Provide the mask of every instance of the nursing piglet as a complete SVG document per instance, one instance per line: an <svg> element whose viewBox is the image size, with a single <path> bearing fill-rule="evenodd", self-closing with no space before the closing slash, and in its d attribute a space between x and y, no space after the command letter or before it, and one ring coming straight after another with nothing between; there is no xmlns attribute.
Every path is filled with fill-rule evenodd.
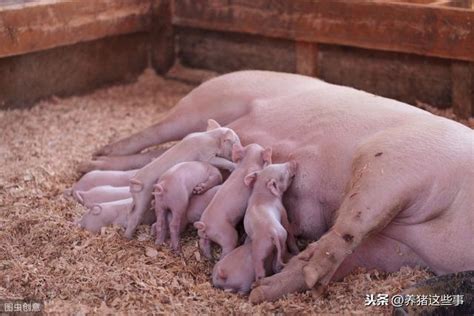
<svg viewBox="0 0 474 316"><path fill-rule="evenodd" d="M78 196L77 192L82 192L87 191L95 187L100 186L105 186L107 185L117 187L129 186L131 178L135 175L138 170L120 171L104 171L96 170L85 174L80 180L73 185L71 189L65 190L65 194L71 194L76 200L80 201L80 197Z"/></svg>
<svg viewBox="0 0 474 316"><path fill-rule="evenodd" d="M248 294L255 279L255 272L252 254L252 247L249 237L244 244L234 249L216 264L213 269L212 276L212 281L214 286L221 289L242 294ZM274 256L270 256L265 262L265 271L269 274L273 274L275 267Z"/></svg>
<svg viewBox="0 0 474 316"><path fill-rule="evenodd" d="M251 243L247 242L233 250L222 259L214 266L212 274L212 281L214 286L221 289L239 293L242 294L247 294L250 290L252 284L255 280L255 270L253 266Z"/></svg>
<svg viewBox="0 0 474 316"><path fill-rule="evenodd" d="M206 162L196 161L184 162L175 165L166 171L160 178L158 182L154 187L155 205L155 211L157 220L156 225L156 244L162 244L166 238L169 229L172 248L178 252L180 251L179 239L182 228L187 224L186 212L188 208L190 198L194 194L200 194L217 185L222 183L222 176L220 172L217 168ZM167 213L171 212L171 219L167 226Z"/></svg>
<svg viewBox="0 0 474 316"><path fill-rule="evenodd" d="M274 253L275 247L277 251L277 257L276 259L280 269L284 266L283 259L287 257L287 238L291 250L297 252L298 250L288 219L286 210L282 203L282 195L291 184L296 172L296 161L292 161L282 164L273 164L266 167L263 170L251 173L245 177L244 181L247 186L254 188L248 202L248 207L245 214L244 223L244 227L247 234L251 240L252 248L253 265L255 270L255 275L257 280L266 276L265 265L265 260Z"/></svg>
<svg viewBox="0 0 474 316"><path fill-rule="evenodd" d="M189 201L188 207L186 211L186 221L181 222L180 234L185 230L188 224L192 224L197 221L199 221L203 212L219 189L222 185L217 185L206 191L205 193L192 195ZM154 236L156 233L156 223L154 223L151 228L151 232ZM171 223L172 215L169 211L166 218L168 223Z"/></svg>
<svg viewBox="0 0 474 316"><path fill-rule="evenodd" d="M87 207L91 207L95 204L97 204L115 201L131 198L132 196L130 192L129 186L117 187L108 185L104 186L98 186L86 191L76 191L75 193L80 203Z"/></svg>
<svg viewBox="0 0 474 316"><path fill-rule="evenodd" d="M247 174L260 170L266 165L271 163L271 148L264 148L257 144L251 144L244 147L236 143L233 147L232 158L236 165L234 170L203 213L200 221L193 223L198 230L198 234L200 238L200 247L203 254L210 259L211 255L211 241L217 243L222 249L221 258L232 251L237 246L238 240L238 234L235 227L243 218L249 197L252 189L244 184L244 179Z"/></svg>
<svg viewBox="0 0 474 316"><path fill-rule="evenodd" d="M111 202L96 204L91 207L88 212L83 215L81 219L76 222L80 227L94 233L99 233L102 227L116 224L126 228L127 223L128 211L131 207L133 200L131 197L129 198ZM140 223L150 225L156 221L154 210L150 209L145 213L145 215Z"/></svg>

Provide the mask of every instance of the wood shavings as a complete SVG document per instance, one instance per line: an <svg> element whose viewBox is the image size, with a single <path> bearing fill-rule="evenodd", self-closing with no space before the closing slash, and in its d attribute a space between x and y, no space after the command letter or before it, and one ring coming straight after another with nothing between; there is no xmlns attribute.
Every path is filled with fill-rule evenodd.
<svg viewBox="0 0 474 316"><path fill-rule="evenodd" d="M46 301L46 312L57 314L149 314L154 313L197 314L328 313L352 313L361 314L390 312L390 307L364 307L365 294L375 293L393 294L432 275L427 270L406 268L390 274L374 271L356 270L342 281L330 284L324 297L314 298L311 293L292 294L276 302L252 306L246 297L214 289L210 282L212 263L202 258L197 250L197 234L187 231L182 238L183 256L175 256L167 246L156 248L148 227L140 227L136 239L129 241L122 237L123 229L119 227L106 227L98 236L79 229L72 223L86 211L83 207L63 195L63 190L70 187L80 176L75 169L79 162L89 158L91 153L101 146L140 130L159 120L168 109L194 87L156 76L152 70L147 70L136 83L99 90L88 95L63 99L55 97L26 110L17 109L0 111L0 124L2 131L0 142L0 292L0 298L32 297Z"/></svg>

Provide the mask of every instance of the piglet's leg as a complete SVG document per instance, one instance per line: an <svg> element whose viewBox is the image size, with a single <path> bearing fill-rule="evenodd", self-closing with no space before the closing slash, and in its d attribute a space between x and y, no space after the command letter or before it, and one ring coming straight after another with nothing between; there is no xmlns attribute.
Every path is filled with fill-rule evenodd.
<svg viewBox="0 0 474 316"><path fill-rule="evenodd" d="M193 189L192 193L195 194L202 194L204 193L211 188L221 183L222 181L222 177L219 175L210 175L208 179L206 181L199 184Z"/></svg>
<svg viewBox="0 0 474 316"><path fill-rule="evenodd" d="M271 255L274 248L272 242L270 238L266 238L262 236L258 236L253 239L251 244L252 250L252 257L253 265L255 270L255 274L256 280L266 277L265 260Z"/></svg>
<svg viewBox="0 0 474 316"><path fill-rule="evenodd" d="M168 227L167 223L166 218L167 209L163 207L160 202L155 200L155 207L156 223L154 224L155 230L155 244L160 245L162 245L166 239L168 234Z"/></svg>
<svg viewBox="0 0 474 316"><path fill-rule="evenodd" d="M209 239L200 237L202 238L199 239L199 245L202 253L206 258L210 259L212 258L211 249L211 242Z"/></svg>
<svg viewBox="0 0 474 316"><path fill-rule="evenodd" d="M237 247L238 243L238 232L232 225L228 224L218 228L222 231L220 232L215 241L218 244L222 247L222 250L220 258L222 259L223 258L229 253Z"/></svg>
<svg viewBox="0 0 474 316"><path fill-rule="evenodd" d="M403 209L410 203L412 192L419 192L420 182L416 182L415 172L406 166L404 172L399 164L390 165L390 160L385 162L381 159L369 162L359 159L360 165L355 167L352 179L351 187L338 211L338 216L331 230L301 253L291 259L282 272L256 283L255 287L250 296L250 301L254 303L265 301L273 301L288 293L310 289L314 287L319 292L328 284L343 261L358 246L371 235L380 231ZM401 160L390 158L395 162ZM384 172L380 172L381 168L384 168Z"/></svg>
<svg viewBox="0 0 474 316"><path fill-rule="evenodd" d="M145 183L137 179L131 179L130 182L130 186L132 197L134 202L129 213L126 230L124 235L127 239L131 239L138 225L140 224L145 213L149 207L152 198L153 184L157 179L153 179L150 183Z"/></svg>
<svg viewBox="0 0 474 316"><path fill-rule="evenodd" d="M281 216L281 221L282 225L287 232L287 238L286 243L291 253L291 254L295 255L299 253L299 249L297 245L295 237L294 238L293 228L289 222L286 210L283 208Z"/></svg>
<svg viewBox="0 0 474 316"><path fill-rule="evenodd" d="M235 164L231 161L221 157L214 157L208 162L212 165L217 168L227 170L231 172L235 169Z"/></svg>
<svg viewBox="0 0 474 316"><path fill-rule="evenodd" d="M169 225L171 244L172 247L175 252L179 253L181 249L180 244L180 235L182 228L183 224L186 220L186 215L187 203L180 203L180 205L175 206L172 211L172 217L171 221Z"/></svg>

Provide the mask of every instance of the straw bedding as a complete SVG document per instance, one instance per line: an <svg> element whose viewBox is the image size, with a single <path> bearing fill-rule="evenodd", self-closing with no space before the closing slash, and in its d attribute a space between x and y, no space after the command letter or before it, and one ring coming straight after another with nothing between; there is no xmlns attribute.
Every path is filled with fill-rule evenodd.
<svg viewBox="0 0 474 316"><path fill-rule="evenodd" d="M179 257L171 253L167 247L155 248L147 227L140 228L135 239L130 242L121 237L123 231L117 227L107 227L98 236L79 229L71 223L85 211L81 205L63 196L62 191L71 186L79 175L76 170L78 163L89 158L90 153L100 146L130 134L152 124L193 87L176 81L163 79L148 69L135 83L99 90L88 95L63 99L55 98L40 102L31 109L0 111L0 236L0 298L31 298L44 300L46 311L52 313L95 313L99 314L132 313L221 314L233 312L240 313L365 313L390 312L390 307L364 307L364 295L381 293L394 294L417 281L428 278L432 273L422 269L404 268L395 273L359 270L346 277L343 281L331 284L323 298L314 298L311 293L294 294L273 303L265 303L255 306L249 305L247 298L214 289L210 283L211 263L201 258L198 251L196 233L188 232L184 235L183 255Z"/></svg>

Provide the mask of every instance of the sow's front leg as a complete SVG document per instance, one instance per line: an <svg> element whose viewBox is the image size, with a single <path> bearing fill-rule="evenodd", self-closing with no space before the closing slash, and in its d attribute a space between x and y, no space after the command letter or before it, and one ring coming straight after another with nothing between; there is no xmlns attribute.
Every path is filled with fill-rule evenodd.
<svg viewBox="0 0 474 316"><path fill-rule="evenodd" d="M338 211L338 215L332 228L316 242L312 243L302 252L289 261L282 272L256 282L249 299L253 303L275 300L286 294L315 288L317 293L324 289L346 257L350 255L359 245L371 235L381 231L401 210L408 206L413 197L410 196L412 192L418 192L421 184L416 178L414 170L406 165L402 169L397 161L404 161L403 157L389 158L389 154L380 155L376 152L369 154L379 161L360 160L358 164L354 166L351 185Z"/></svg>

